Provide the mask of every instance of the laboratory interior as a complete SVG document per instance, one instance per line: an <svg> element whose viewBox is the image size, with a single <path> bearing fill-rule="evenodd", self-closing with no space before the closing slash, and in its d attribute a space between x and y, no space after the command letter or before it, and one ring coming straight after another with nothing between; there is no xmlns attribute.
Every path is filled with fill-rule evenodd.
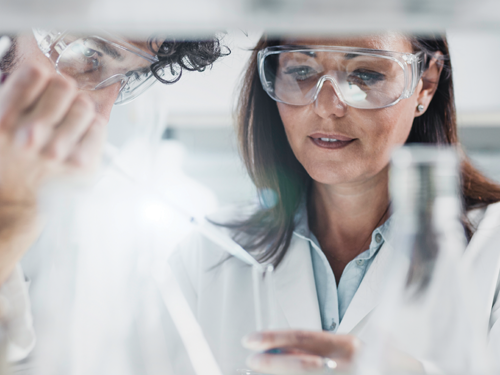
<svg viewBox="0 0 500 375"><path fill-rule="evenodd" d="M500 375L500 92L500 1L489 0L0 0L0 375L188 375L405 374Z"/></svg>

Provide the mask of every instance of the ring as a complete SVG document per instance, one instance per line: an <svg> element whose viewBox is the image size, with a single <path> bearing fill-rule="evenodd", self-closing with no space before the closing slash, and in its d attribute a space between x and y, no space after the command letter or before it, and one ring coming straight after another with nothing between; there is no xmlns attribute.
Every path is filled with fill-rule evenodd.
<svg viewBox="0 0 500 375"><path fill-rule="evenodd" d="M331 372L335 370L337 367L338 366L336 361L335 361L330 358L324 357L326 358L323 358L324 363L324 367L325 371Z"/></svg>

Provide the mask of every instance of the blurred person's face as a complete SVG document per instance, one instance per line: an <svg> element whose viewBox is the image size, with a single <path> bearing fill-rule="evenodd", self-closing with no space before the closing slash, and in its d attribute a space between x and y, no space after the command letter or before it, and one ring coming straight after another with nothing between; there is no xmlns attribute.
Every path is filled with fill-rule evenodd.
<svg viewBox="0 0 500 375"><path fill-rule="evenodd" d="M276 102L289 143L295 155L311 177L318 183L332 185L361 183L372 178L385 170L389 162L391 151L396 147L404 144L410 132L414 117L424 113L417 110L417 105L422 102L427 109L432 96L423 89L423 83L421 79L413 95L389 107L378 109L361 109L350 107L340 100L331 81L325 81L315 101L307 105L292 105ZM413 53L411 42L404 37L396 34L386 34L381 36L321 39L304 39L284 40L283 44L312 46L317 45L353 47L409 53ZM439 79L439 69L433 64L436 70Z"/></svg>
<svg viewBox="0 0 500 375"><path fill-rule="evenodd" d="M16 39L16 58L15 65L21 64L23 61L36 63L37 65L46 67L54 70L53 64L41 51L32 33L18 35ZM121 86L119 82L118 82L98 90L84 90L95 104L96 106L97 112L104 116L108 121L113 106L119 94ZM131 44L148 53L151 53L148 46L147 42L139 41L127 41Z"/></svg>

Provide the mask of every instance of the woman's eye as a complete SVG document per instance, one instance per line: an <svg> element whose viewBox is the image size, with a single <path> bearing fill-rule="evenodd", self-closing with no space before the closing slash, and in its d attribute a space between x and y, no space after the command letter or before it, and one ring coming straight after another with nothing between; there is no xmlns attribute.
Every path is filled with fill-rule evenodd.
<svg viewBox="0 0 500 375"><path fill-rule="evenodd" d="M98 52L95 50L88 48L84 47L82 50L82 53L85 57L90 58L94 58L98 57Z"/></svg>
<svg viewBox="0 0 500 375"><path fill-rule="evenodd" d="M284 74L286 74L292 76L295 80L302 81L310 78L316 75L318 73L314 69L308 66L297 66L293 67L290 67L286 69L285 68Z"/></svg>
<svg viewBox="0 0 500 375"><path fill-rule="evenodd" d="M372 86L379 82L384 80L385 76L380 73L372 71L355 71L350 73L348 77L348 81L350 84L366 86Z"/></svg>
<svg viewBox="0 0 500 375"><path fill-rule="evenodd" d="M79 66L80 73L88 73L93 72L99 69L101 65L101 61L103 54L95 49L89 47L84 43L76 43L71 47L73 54L73 58L76 66Z"/></svg>

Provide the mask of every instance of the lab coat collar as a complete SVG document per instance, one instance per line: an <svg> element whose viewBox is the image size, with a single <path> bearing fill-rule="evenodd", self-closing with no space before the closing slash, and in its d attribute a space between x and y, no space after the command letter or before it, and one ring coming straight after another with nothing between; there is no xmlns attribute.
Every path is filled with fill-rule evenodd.
<svg viewBox="0 0 500 375"><path fill-rule="evenodd" d="M296 236L292 236L291 242L288 250L282 262L277 268L275 272L276 297L278 302L287 321L288 327L292 329L317 330L322 329L318 302L312 264L308 242Z"/></svg>
<svg viewBox="0 0 500 375"><path fill-rule="evenodd" d="M276 297L288 324L289 328L298 329L321 330L322 328L318 301L309 246L309 241L296 233L292 238L289 249L282 263L276 270ZM386 240L367 272L358 290L350 304L336 333L345 334L352 332L361 321L371 313L378 303L394 250L390 242Z"/></svg>
<svg viewBox="0 0 500 375"><path fill-rule="evenodd" d="M379 303L384 281L391 263L391 259L394 249L387 239L382 246L362 281L347 310L338 328L337 333L344 334L352 332L361 321L370 314L377 305Z"/></svg>
<svg viewBox="0 0 500 375"><path fill-rule="evenodd" d="M391 263L392 254L394 250L391 244L393 237L391 228L392 216L381 227L374 231L373 236L380 232L385 241L363 279L340 324L336 333L349 333L375 308L380 299L380 295L388 268ZM308 226L306 203L303 201L295 217L295 230L289 250L295 247L304 246L309 249L308 244L310 240L318 245ZM315 287L310 251L306 251L302 250L301 253L304 258L303 252L309 254L307 263L310 267L312 281ZM316 288L314 288L315 309L317 309L317 314L320 330L321 326L319 307L317 300ZM298 318L297 315L291 319ZM292 315L292 311L287 313ZM304 277L307 277L304 271Z"/></svg>

